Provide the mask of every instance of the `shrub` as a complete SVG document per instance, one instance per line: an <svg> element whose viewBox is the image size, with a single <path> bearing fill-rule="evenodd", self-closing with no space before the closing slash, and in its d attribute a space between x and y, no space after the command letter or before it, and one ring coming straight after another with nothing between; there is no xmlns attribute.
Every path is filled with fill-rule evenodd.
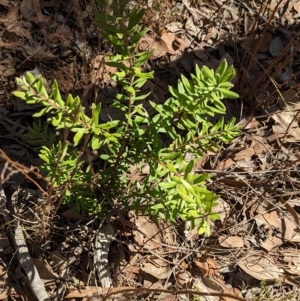
<svg viewBox="0 0 300 301"><path fill-rule="evenodd" d="M143 66L151 55L151 51L136 53L136 45L147 30L137 26L145 11L135 8L126 14L127 0L114 1L110 8L112 14L97 12L98 23L103 32L103 36L114 46L116 53L109 56L107 65L115 67L119 70L111 76L120 86L119 92L115 96L112 106L121 110L124 114L124 120L113 120L106 122L100 121L101 103L91 105L91 117L86 114L79 97L74 97L70 94L63 100L56 81L52 84L52 92L48 95L41 77L36 78L29 73L17 80L20 90L13 93L29 104L41 104L41 110L32 116L39 118L46 115L46 125L42 126L41 119L30 128L27 136L39 142L38 147L39 156L43 161L42 170L46 172L47 176L52 184L53 191L63 204L74 203L78 210L98 214L103 210L103 205L116 203L122 206L131 207L171 222L180 217L184 221L191 220L191 227L195 227L197 219L198 234L210 234L210 222L219 218L218 214L214 213L213 208L217 203L218 196L206 188L206 181L210 174L197 174L193 172L194 166L207 150L214 151L219 148L221 142L228 143L240 133L233 117L226 125L223 117L213 124L210 119L227 111L221 99L239 97L230 90L232 86L231 81L235 75L233 67L228 67L226 61L222 61L216 72L204 66L200 69L197 65L190 79L182 75L176 88L169 86L170 97L162 104L150 103L156 113L151 116L141 103L150 95L141 93L141 88L148 80L153 78L153 72L145 72ZM104 162L105 168L94 171L91 164L87 164L83 157L87 149L98 151L100 160ZM135 165L140 171L146 164L149 168L149 173L141 182L131 181L128 175L130 167ZM57 131L65 131L63 141L56 136ZM169 138L171 142L167 145L162 142L162 135ZM187 153L194 159L188 161L184 160ZM99 0L100 5L105 6L107 1Z"/></svg>

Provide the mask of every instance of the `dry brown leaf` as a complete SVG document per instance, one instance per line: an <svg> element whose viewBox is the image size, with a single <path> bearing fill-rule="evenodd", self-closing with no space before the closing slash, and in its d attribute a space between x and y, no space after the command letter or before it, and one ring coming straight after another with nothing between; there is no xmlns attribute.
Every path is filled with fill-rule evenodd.
<svg viewBox="0 0 300 301"><path fill-rule="evenodd" d="M11 3L11 1L9 0L0 0L0 4L3 6L8 7Z"/></svg>
<svg viewBox="0 0 300 301"><path fill-rule="evenodd" d="M226 170L235 164L235 160L234 162L231 158L229 158L223 161L218 162L217 167L216 169L219 170L224 171Z"/></svg>
<svg viewBox="0 0 300 301"><path fill-rule="evenodd" d="M213 276L218 274L217 270L217 266L215 262L212 258L208 258L202 257L201 256L200 261L196 260L194 262L195 264L199 269L203 276L213 277Z"/></svg>
<svg viewBox="0 0 300 301"><path fill-rule="evenodd" d="M272 126L272 127L274 134L284 134L285 136L284 141L287 142L296 142L300 140L300 129L298 123L298 121L294 119L294 112L282 111L280 112L272 115L272 119L277 123Z"/></svg>
<svg viewBox="0 0 300 301"><path fill-rule="evenodd" d="M297 1L293 3L293 8L298 12L296 13L300 13L300 2L298 1Z"/></svg>
<svg viewBox="0 0 300 301"><path fill-rule="evenodd" d="M214 207L214 212L219 214L221 219L222 224L229 216L231 209L231 208L227 201L225 201L221 196L218 200L218 204L215 206Z"/></svg>
<svg viewBox="0 0 300 301"><path fill-rule="evenodd" d="M252 156L255 155L259 157L266 149L264 145L264 138L261 137L256 135L252 135L253 140L252 140L251 144L248 148L243 150L239 152L234 155L233 159L238 162L242 160L248 161L252 161Z"/></svg>
<svg viewBox="0 0 300 301"><path fill-rule="evenodd" d="M45 281L46 280L54 280L59 278L59 276L51 271L48 266L43 259L32 258L32 260L38 272L41 279Z"/></svg>
<svg viewBox="0 0 300 301"><path fill-rule="evenodd" d="M178 301L178 298L176 296L168 295L166 296L158 299L161 301Z"/></svg>
<svg viewBox="0 0 300 301"><path fill-rule="evenodd" d="M248 172L252 172L256 167L255 162L254 164L253 160L248 160L252 158L250 156L250 158L242 159L237 162L236 163L236 167L237 167L244 170Z"/></svg>
<svg viewBox="0 0 300 301"><path fill-rule="evenodd" d="M175 278L176 286L180 287L181 288L187 288L191 282L192 278L190 273L186 270L181 270L176 273Z"/></svg>
<svg viewBox="0 0 300 301"><path fill-rule="evenodd" d="M29 30L32 26L32 24L31 23L24 20L20 20L19 15L19 9L18 5L15 6L11 6L6 16L7 17L1 17L0 20L8 31L16 33L17 35L21 37L25 37L29 40L31 41L33 39Z"/></svg>
<svg viewBox="0 0 300 301"><path fill-rule="evenodd" d="M291 274L298 275L299 277L300 273L300 252L298 249L288 248L289 249L280 250L280 252L283 257L283 262L284 260L287 264L288 265L284 267L286 271L290 273Z"/></svg>
<svg viewBox="0 0 300 301"><path fill-rule="evenodd" d="M198 47L194 48L192 52L190 53L192 53L202 60L205 61L209 59L208 55L204 52L204 48L203 48L196 46Z"/></svg>
<svg viewBox="0 0 300 301"><path fill-rule="evenodd" d="M165 33L160 37L153 38L147 35L142 38L141 39L138 43L137 45L137 49L139 52L144 51L154 50L154 51L150 58L152 59L156 59L163 56L168 53L169 54L175 54L184 51L185 47L185 42L181 39L177 38L175 34L173 33Z"/></svg>
<svg viewBox="0 0 300 301"><path fill-rule="evenodd" d="M99 81L99 80L106 83L111 81L111 77L110 75L114 74L117 70L117 68L115 67L111 67L106 65L107 60L108 61L104 55L98 55L93 59L92 60L91 64L92 72L92 80L95 81Z"/></svg>
<svg viewBox="0 0 300 301"><path fill-rule="evenodd" d="M46 59L55 58L55 55L49 51L47 49L47 45L40 45L37 44L33 45L26 45L25 49L27 54L30 56L32 56L39 59Z"/></svg>
<svg viewBox="0 0 300 301"><path fill-rule="evenodd" d="M198 37L199 33L201 33L201 29L197 26L195 25L194 20L192 16L188 17L187 19L184 27L186 31L187 31L189 35L193 36Z"/></svg>
<svg viewBox="0 0 300 301"><path fill-rule="evenodd" d="M300 234L298 234L296 233L291 240L291 241L296 243L300 243Z"/></svg>
<svg viewBox="0 0 300 301"><path fill-rule="evenodd" d="M182 26L183 27L181 22L172 22L166 25L165 26L165 27L169 32L176 33L181 30L182 30Z"/></svg>
<svg viewBox="0 0 300 301"><path fill-rule="evenodd" d="M269 229L267 232L267 238L262 242L261 246L268 251L272 250L273 248L281 245L286 242L291 240L294 234L294 230L295 226L293 222L288 218L279 218L276 210L257 216L255 219L258 224L265 225L264 228Z"/></svg>
<svg viewBox="0 0 300 301"><path fill-rule="evenodd" d="M67 268L68 264L68 259L63 255L59 249L55 249L57 250L51 251L49 257L48 262L52 269L62 269L60 270Z"/></svg>
<svg viewBox="0 0 300 301"><path fill-rule="evenodd" d="M135 240L139 247L143 246L141 247L147 248L151 250L155 250L161 246L161 232L156 224L149 217L143 216L138 216L135 220L134 224L135 222L136 229L133 230L133 235Z"/></svg>
<svg viewBox="0 0 300 301"><path fill-rule="evenodd" d="M129 168L130 176L129 174L130 182L139 182L143 179L148 175L149 175L150 169L149 165L148 164L144 164L141 169L139 169L137 164L133 165Z"/></svg>
<svg viewBox="0 0 300 301"><path fill-rule="evenodd" d="M293 217L296 224L296 227L297 225L299 229L300 227L300 225L298 213L295 210L287 201L283 200L283 198L281 197L279 197L279 201L282 203L292 216Z"/></svg>
<svg viewBox="0 0 300 301"><path fill-rule="evenodd" d="M218 239L219 242L222 247L229 248L242 248L244 246L243 239L241 237L237 236L230 236L224 237L226 236L220 236Z"/></svg>
<svg viewBox="0 0 300 301"><path fill-rule="evenodd" d="M83 287L79 289L71 290L68 294L64 296L64 299L69 299L78 298L89 297L89 301L91 297L98 297L97 301L101 298L99 297L106 297L107 294L115 292L122 292L122 290L124 290L133 289L133 290L132 294L136 294L139 292L134 292L135 288L131 287L127 287L109 288L103 288L98 286L96 287L89 286L91 287ZM124 297L122 293L114 295L115 300L122 301L127 301L128 299L127 294L129 294L128 291Z"/></svg>
<svg viewBox="0 0 300 301"><path fill-rule="evenodd" d="M155 259L151 259L151 261L144 263L142 267L141 268L142 271L146 272L146 273L155 277L160 280L168 278L171 273L172 273L172 268L171 270L170 265L161 259L159 258L153 258Z"/></svg>
<svg viewBox="0 0 300 301"><path fill-rule="evenodd" d="M216 282L214 278L204 277L202 279L203 285L204 283L206 287L207 287L210 292L222 292L222 290L220 284L220 283Z"/></svg>
<svg viewBox="0 0 300 301"><path fill-rule="evenodd" d="M283 100L280 96L279 101L279 107L282 109L290 110L291 111L298 110L300 107L300 98L299 91L297 91L297 90L292 88L287 91L283 92L282 97L283 95Z"/></svg>
<svg viewBox="0 0 300 301"><path fill-rule="evenodd" d="M164 56L168 51L167 45L159 39L160 38L155 39L151 37L146 35L138 42L137 47L138 52L148 51L150 50L154 50L154 52L152 54L151 59L156 59Z"/></svg>
<svg viewBox="0 0 300 301"><path fill-rule="evenodd" d="M226 178L224 179L220 179L220 182L225 183L227 185L235 187L247 187L247 184L245 182L237 180L230 178Z"/></svg>
<svg viewBox="0 0 300 301"><path fill-rule="evenodd" d="M35 13L33 5L31 0L23 0L20 5L20 13L22 14L23 18L29 21L34 21L35 17Z"/></svg>
<svg viewBox="0 0 300 301"><path fill-rule="evenodd" d="M258 280L263 280L267 282L274 282L279 279L279 277L282 273L283 271L275 264L274 260L266 255L262 256L260 255L262 254L254 254L254 252L251 256L248 255L243 258L238 262L238 266L245 272L254 278Z"/></svg>

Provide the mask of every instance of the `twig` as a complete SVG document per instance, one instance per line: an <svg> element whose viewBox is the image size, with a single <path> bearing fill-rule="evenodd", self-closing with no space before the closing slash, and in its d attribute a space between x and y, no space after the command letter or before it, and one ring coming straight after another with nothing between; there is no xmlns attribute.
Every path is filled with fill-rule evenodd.
<svg viewBox="0 0 300 301"><path fill-rule="evenodd" d="M200 292L191 290L187 290L173 291L162 289L154 289L141 287L141 288L124 287L114 288L107 288L91 287L75 290L70 293L63 298L67 299L85 297L91 297L97 296L101 300L124 300L120 294L126 296L127 300L132 300L127 298L130 296L135 296L153 292L169 294L177 296L178 295L186 295L186 294L202 296L214 296L226 298L230 298L241 301L248 301L245 298L230 294L226 293L208 292ZM112 296L116 296L112 298Z"/></svg>
<svg viewBox="0 0 300 301"><path fill-rule="evenodd" d="M36 297L40 301L51 301L46 291L43 283L40 278L37 270L31 259L23 234L23 229L19 222L16 219L15 226L16 226L15 231L15 235L14 239L18 251L18 255L19 261L28 279L28 283Z"/></svg>
<svg viewBox="0 0 300 301"><path fill-rule="evenodd" d="M40 301L51 301L46 291L43 283L40 278L37 270L31 259L24 236L22 227L17 219L15 219L11 222L14 228L14 239L18 254L19 261L28 279L28 283L36 297ZM3 210L7 203L6 195L2 188L2 184L0 182L0 206L2 210ZM18 195L18 190L13 195L11 199L12 210L15 214L15 205ZM5 219L8 224L10 219L8 214L4 214Z"/></svg>

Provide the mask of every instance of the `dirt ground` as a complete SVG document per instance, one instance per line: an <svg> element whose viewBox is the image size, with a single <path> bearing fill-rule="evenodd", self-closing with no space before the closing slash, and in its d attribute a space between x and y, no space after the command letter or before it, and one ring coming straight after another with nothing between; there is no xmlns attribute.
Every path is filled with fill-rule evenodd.
<svg viewBox="0 0 300 301"><path fill-rule="evenodd" d="M62 206L55 218L40 220L37 206L42 209L40 192L36 187L25 185L19 193L16 212L10 211L11 207L6 205L14 202L15 185L24 175L19 170L26 170L42 187L46 187L38 174L38 168L41 163L25 134L33 119L36 108L26 104L12 94L17 88L15 79L28 71L36 75L41 74L48 86L56 79L64 98L69 93L80 96L88 111L91 104L101 102L103 106L102 120L119 116L108 107L118 88L109 75L116 71L104 65L105 56L114 50L102 37L101 30L96 24L95 12L100 8L96 1L62 0L0 0L0 152L1 214L0 247L0 300L37 300L32 291L32 277L26 273L22 260L32 262L44 288L51 300L113 300L106 295L112 292L117 300L158 300L162 301L193 300L300 300L299 280L300 272L299 200L300 170L299 86L300 80L300 1L178 0L129 0L128 11L135 5L146 10L140 25L149 28L147 35L141 39L136 51L142 51L145 44L155 52L144 67L155 72L155 77L142 88L162 103L168 96L168 85L175 86L181 73L189 77L196 65L215 69L223 58L235 68L237 75L234 81L234 89L240 96L238 100L226 100L227 118L236 117L243 134L230 145L225 146L216 154L206 153L195 172L210 172L212 176L208 183L208 188L220 195L218 211L223 219L212 225L212 234L208 239L185 229L181 223L169 225L161 221L155 223L148 217L129 211L120 212L111 223L112 228L102 229L102 233L111 233L106 238L108 258L108 274L100 280L95 267L97 250L95 242L103 240L97 231L98 221L73 211L70 206ZM20 225L29 253L23 258L17 251L21 247L13 242ZM10 220L17 222L15 234L11 232ZM108 280L108 286L103 285L102 279Z"/></svg>

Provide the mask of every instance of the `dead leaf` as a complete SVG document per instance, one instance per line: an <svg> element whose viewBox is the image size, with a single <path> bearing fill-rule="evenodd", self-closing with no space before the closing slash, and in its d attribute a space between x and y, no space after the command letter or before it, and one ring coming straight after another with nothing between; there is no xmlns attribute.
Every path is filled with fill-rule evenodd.
<svg viewBox="0 0 300 301"><path fill-rule="evenodd" d="M267 282L274 282L279 279L279 277L282 273L283 271L275 264L274 260L266 255L262 256L258 253L254 254L254 252L251 256L248 255L243 258L238 262L238 266L245 272L254 278L258 280L263 280Z"/></svg>
<svg viewBox="0 0 300 301"><path fill-rule="evenodd" d="M199 291L208 293L211 292L211 289L209 289L210 285L209 282L207 286L206 285L204 282L206 282L206 277L201 277L203 278L197 277L194 280L193 284L199 289ZM202 296L203 300L208 301L219 301L220 299L219 297L211 296ZM217 286L215 286L216 290L219 292L221 291L219 287Z"/></svg>
<svg viewBox="0 0 300 301"><path fill-rule="evenodd" d="M67 268L68 264L68 262L67 258L63 255L59 249L57 249L51 252L50 253L49 259L48 261L51 268L56 270L57 269L63 270L63 269Z"/></svg>
<svg viewBox="0 0 300 301"><path fill-rule="evenodd" d="M192 280L191 275L188 271L184 270L181 270L176 273L175 278L176 286L177 286L181 288L188 288L188 287Z"/></svg>
<svg viewBox="0 0 300 301"><path fill-rule="evenodd" d="M298 123L298 121L294 119L294 112L282 111L280 112L272 115L272 119L276 122L272 127L274 134L284 134L285 136L284 141L287 142L293 142L300 141L300 129Z"/></svg>
<svg viewBox="0 0 300 301"><path fill-rule="evenodd" d="M29 40L31 41L32 37L29 29L33 28L31 23L24 20L20 20L19 15L19 7L17 6L10 6L9 10L7 13L6 17L0 17L0 22L2 22L7 30L15 33L19 36L21 37L25 37Z"/></svg>
<svg viewBox="0 0 300 301"><path fill-rule="evenodd" d="M111 67L106 65L107 60L108 61L104 55L98 55L92 60L91 64L92 72L92 80L95 81L99 81L104 82L106 83L111 81L111 75L115 73L117 70L117 68L115 67Z"/></svg>
<svg viewBox="0 0 300 301"><path fill-rule="evenodd" d="M35 17L34 19L35 13L34 8L31 0L23 0L20 5L20 13L22 14L23 18L29 21L34 21Z"/></svg>
<svg viewBox="0 0 300 301"><path fill-rule="evenodd" d="M172 22L166 25L165 26L165 27L169 32L176 33L181 30L182 30L182 23L180 22Z"/></svg>
<svg viewBox="0 0 300 301"><path fill-rule="evenodd" d="M201 33L201 27L195 25L194 20L192 16L188 17L184 26L185 29L191 36L198 37L199 33Z"/></svg>
<svg viewBox="0 0 300 301"><path fill-rule="evenodd" d="M195 264L199 269L204 277L213 277L213 276L218 274L217 270L217 266L215 262L212 258L208 258L202 257L201 256L200 261L196 260L194 262Z"/></svg>
<svg viewBox="0 0 300 301"><path fill-rule="evenodd" d="M170 265L161 259L159 258L155 258L148 262L144 263L142 267L141 266L141 270L155 277L160 280L168 278L172 270L170 267Z"/></svg>
<svg viewBox="0 0 300 301"><path fill-rule="evenodd" d="M244 247L243 239L241 237L237 236L230 236L224 237L226 236L220 236L218 239L219 242L222 247L229 248L240 248Z"/></svg>
<svg viewBox="0 0 300 301"><path fill-rule="evenodd" d="M135 240L139 247L149 248L150 250L154 250L160 247L161 245L161 232L157 226L149 217L143 216L138 216L135 221L136 228L137 229L133 230L133 235Z"/></svg>
<svg viewBox="0 0 300 301"><path fill-rule="evenodd" d="M297 91L297 90L292 88L287 91L285 91L282 95L283 97L281 98L280 96L279 101L279 107L282 109L284 109L292 112L299 109L300 107L300 100L299 91Z"/></svg>
<svg viewBox="0 0 300 301"><path fill-rule="evenodd" d="M6 77L13 76L15 73L15 62L14 58L8 58L10 59L6 59L0 62L0 73L1 75Z"/></svg>
<svg viewBox="0 0 300 301"><path fill-rule="evenodd" d="M47 49L47 45L42 45L37 44L33 45L26 45L25 49L27 54L30 56L32 56L38 59L46 59L55 58L55 55L49 51Z"/></svg>
<svg viewBox="0 0 300 301"><path fill-rule="evenodd" d="M155 50L150 58L152 59L156 59L163 56L168 53L169 54L174 54L182 52L185 48L185 44L183 40L176 37L177 36L173 33L165 33L160 37L153 38L148 35L147 35L140 39L140 40L137 45L137 50L140 52L144 51Z"/></svg>
<svg viewBox="0 0 300 301"><path fill-rule="evenodd" d="M50 270L46 264L44 260L35 258L32 258L32 260L38 272L41 279L44 280L54 280L59 278L59 276L51 271Z"/></svg>
<svg viewBox="0 0 300 301"><path fill-rule="evenodd" d="M0 4L3 6L8 7L9 6L11 1L9 0L0 0Z"/></svg>
<svg viewBox="0 0 300 301"><path fill-rule="evenodd" d="M281 245L286 242L291 240L294 234L294 230L295 226L293 222L287 217L283 218L279 218L276 210L271 211L262 215L258 215L255 219L259 224L264 225L264 229L269 229L267 232L267 238L262 242L261 246L268 251L272 250L273 248Z"/></svg>
<svg viewBox="0 0 300 301"><path fill-rule="evenodd" d="M235 154L233 158L234 158L234 160L238 162L243 160L246 161L251 161L252 163L252 156L255 155L259 157L266 149L264 145L264 138L261 137L256 135L251 135L252 139L253 139L250 146L247 148Z"/></svg>
<svg viewBox="0 0 300 301"><path fill-rule="evenodd" d="M293 3L293 8L298 12L296 13L300 13L300 2L298 1L297 1Z"/></svg>
<svg viewBox="0 0 300 301"><path fill-rule="evenodd" d="M235 160L234 162L231 158L229 158L223 161L218 162L216 169L219 170L224 171L226 170L235 164Z"/></svg>
<svg viewBox="0 0 300 301"><path fill-rule="evenodd" d="M281 197L279 197L279 201L282 203L292 216L293 217L296 224L296 227L297 225L299 229L300 227L299 218L298 214L292 206Z"/></svg>

